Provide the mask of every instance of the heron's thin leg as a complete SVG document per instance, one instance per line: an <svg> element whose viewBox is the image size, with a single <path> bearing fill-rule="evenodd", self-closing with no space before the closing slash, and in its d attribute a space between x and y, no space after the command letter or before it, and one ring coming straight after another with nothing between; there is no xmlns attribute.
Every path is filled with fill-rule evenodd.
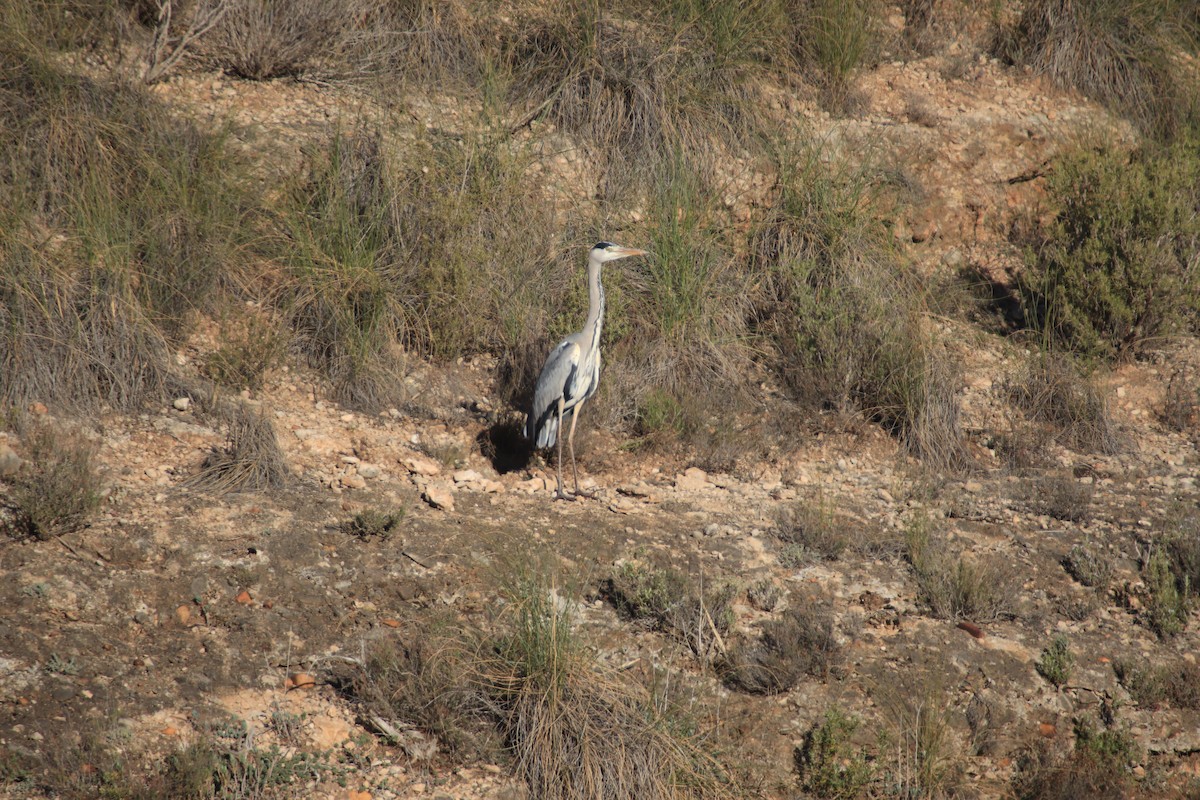
<svg viewBox="0 0 1200 800"><path fill-rule="evenodd" d="M578 476L575 456L573 448L573 438L578 417L583 406L582 399L574 408L572 412L572 420L568 437L568 447L571 459L575 491L576 496L582 495L590 498L592 495L582 492L579 487Z"/></svg>
<svg viewBox="0 0 1200 800"><path fill-rule="evenodd" d="M566 494L563 489L562 472L563 440L562 434L563 430L564 399L560 397L558 401L558 414L559 422L557 434L558 443L557 472L557 491L555 495L557 499L572 500L577 499L572 495Z"/></svg>

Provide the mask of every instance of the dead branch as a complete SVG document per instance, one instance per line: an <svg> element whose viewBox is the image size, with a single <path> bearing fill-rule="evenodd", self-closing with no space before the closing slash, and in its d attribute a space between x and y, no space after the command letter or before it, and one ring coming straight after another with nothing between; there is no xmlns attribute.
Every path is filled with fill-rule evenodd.
<svg viewBox="0 0 1200 800"><path fill-rule="evenodd" d="M151 85L158 82L173 68L193 42L216 26L228 9L227 0L216 0L197 9L193 15L183 35L173 40L169 33L173 14L173 0L158 0L158 15L154 35L147 53L147 67L143 77L144 84Z"/></svg>

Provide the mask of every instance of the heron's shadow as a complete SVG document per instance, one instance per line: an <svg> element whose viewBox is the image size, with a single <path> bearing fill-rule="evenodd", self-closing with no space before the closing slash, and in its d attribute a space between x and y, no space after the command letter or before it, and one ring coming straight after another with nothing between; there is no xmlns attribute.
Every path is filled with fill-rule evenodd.
<svg viewBox="0 0 1200 800"><path fill-rule="evenodd" d="M527 469L532 455L532 448L523 435L523 424L515 420L499 421L481 431L475 439L482 455L489 460L496 471L501 474Z"/></svg>

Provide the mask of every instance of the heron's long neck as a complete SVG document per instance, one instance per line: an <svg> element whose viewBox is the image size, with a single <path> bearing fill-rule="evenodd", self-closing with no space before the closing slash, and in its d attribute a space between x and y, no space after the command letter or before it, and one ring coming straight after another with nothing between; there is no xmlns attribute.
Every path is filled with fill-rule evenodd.
<svg viewBox="0 0 1200 800"><path fill-rule="evenodd" d="M584 329L586 336L590 340L593 350L598 347L602 326L605 307L605 297L601 279L601 266L600 262L589 260L588 269L589 313Z"/></svg>

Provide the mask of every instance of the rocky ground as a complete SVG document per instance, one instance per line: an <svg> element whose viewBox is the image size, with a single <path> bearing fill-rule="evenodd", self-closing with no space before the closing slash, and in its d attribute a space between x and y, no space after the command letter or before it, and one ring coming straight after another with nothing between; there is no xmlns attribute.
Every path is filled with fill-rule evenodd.
<svg viewBox="0 0 1200 800"><path fill-rule="evenodd" d="M283 712L300 721L291 742L311 751L333 750L347 777L314 779L297 795L335 798L508 798L525 796L500 764L453 767L379 743L350 702L327 683L337 664L378 640L419 636L419 621L440 613L470 624L495 610L498 574L510 563L543 557L580 586L579 619L601 662L637 674L659 668L680 673L695 690L703 722L719 728L772 798L796 795L793 752L825 710L836 705L869 721L865 729L898 729L913 708L943 716L949 733L944 756L960 790L984 798L1006 794L1020 749L1039 739L1069 742L1074 717L1114 712L1144 751L1135 774L1151 794L1200 774L1200 713L1139 706L1117 682L1111 663L1120 658L1195 662L1198 620L1177 637L1161 641L1145 624L1139 556L1179 513L1198 514L1197 420L1180 430L1160 420L1168 384L1175 374L1195 376L1200 353L1189 341L1114 371L1104 380L1120 444L1111 456L1047 445L1048 463L1016 469L998 453L997 438L1014 416L1001 388L1023 359L1020 344L944 319L967 367L962 399L975 467L952 479L928 474L871 425L835 420L796 431L790 446L763 463L741 463L729 474L706 473L681 456L623 450L620 441L583 423L581 468L596 497L571 504L552 501L553 471L539 460L513 470L486 457L481 443L496 423L486 364L463 363L435 381L428 367L413 372L414 386L435 385L436 416L350 413L323 397L319 382L297 367L272 373L264 389L245 396L271 419L293 476L281 491L225 495L200 490L189 482L227 431L191 397L135 417L107 416L87 426L100 448L108 499L95 525L60 539L4 542L0 554L0 752L64 752L65 769L87 770L66 755L91 730L120 730L136 756L150 761L179 748L219 714L235 715L268 742L284 739L273 721ZM778 111L820 131L835 151L869 146L908 171L926 201L910 207L895 229L930 276L971 263L998 280L1017 265L1002 232L1015 213L1036 203L1038 170L1069 131L1088 119L1112 124L1099 108L980 56L951 52L882 66L861 79L866 106L850 120L831 118L802 96L780 98ZM621 618L598 587L629 559L672 564L696 581L735 583L735 636L806 596L830 598L842 655L839 667L775 697L751 695L726 687L680 643ZM158 90L190 112L233 121L247 143L326 130L359 102L334 88L299 84L254 84L183 74ZM944 547L994 567L1009 589L1003 611L975 627L930 614L902 552L905 533L925 519ZM825 508L852 544L836 559L790 558L776 531L781 512L800 507ZM1114 591L1099 594L1073 579L1062 564L1073 546L1091 541L1111 557ZM1054 687L1033 666L1056 634L1066 634L1078 664L1067 686ZM359 539L341 525L362 510L404 511L393 537ZM765 580L778 589L783 602L769 613L751 603L745 590ZM200 332L178 360L187 370L213 343ZM433 126L454 123L432 103L413 108ZM752 179L730 205L755 202Z"/></svg>

